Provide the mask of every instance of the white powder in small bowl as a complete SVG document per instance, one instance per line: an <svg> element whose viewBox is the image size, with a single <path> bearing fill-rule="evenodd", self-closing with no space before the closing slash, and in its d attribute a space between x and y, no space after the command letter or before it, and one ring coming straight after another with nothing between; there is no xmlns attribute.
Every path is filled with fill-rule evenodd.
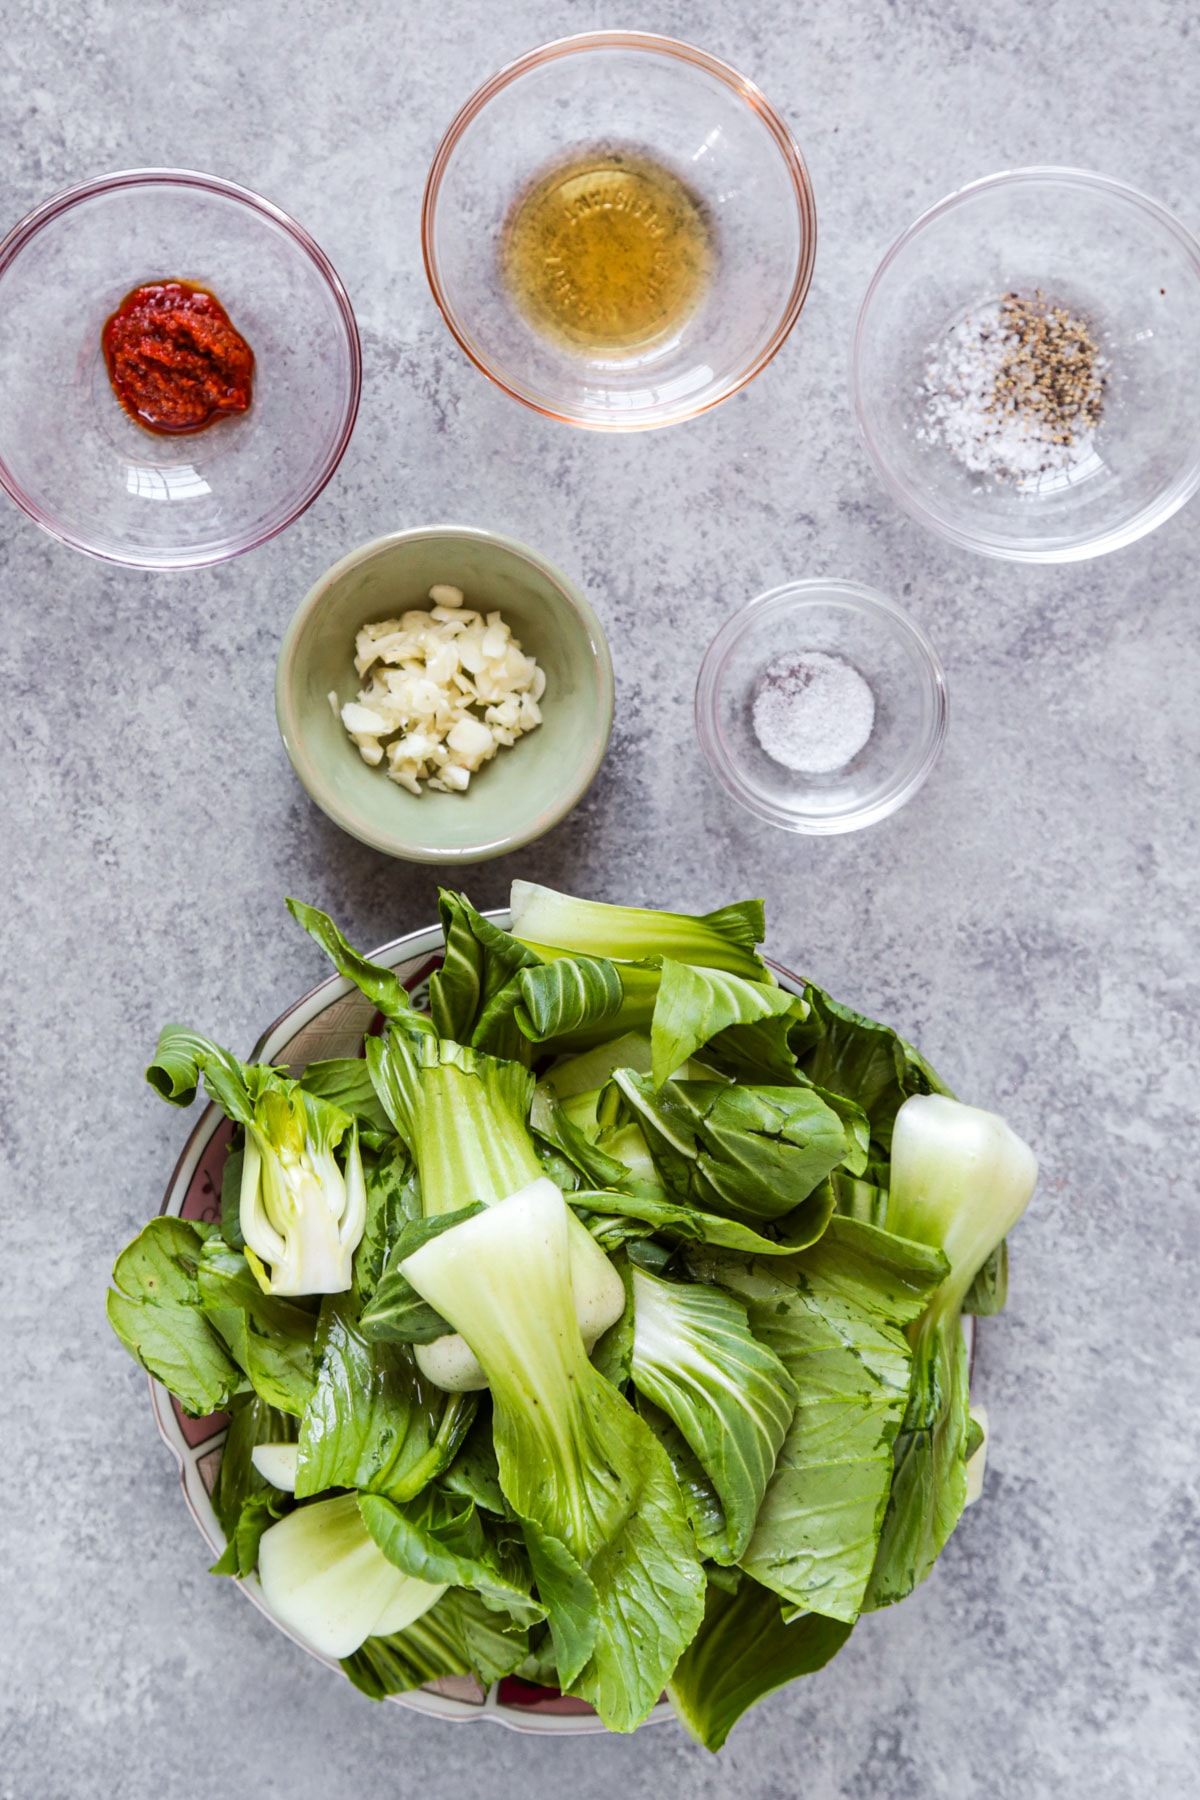
<svg viewBox="0 0 1200 1800"><path fill-rule="evenodd" d="M874 725L875 703L871 688L858 670L840 658L820 651L786 652L775 657L759 677L752 705L753 728L761 748L773 760L796 773L829 774L846 766L868 742Z"/></svg>

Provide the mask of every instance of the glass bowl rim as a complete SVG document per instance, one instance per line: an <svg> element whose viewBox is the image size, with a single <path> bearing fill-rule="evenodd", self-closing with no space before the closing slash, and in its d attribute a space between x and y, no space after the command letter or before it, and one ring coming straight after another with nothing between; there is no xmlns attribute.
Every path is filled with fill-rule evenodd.
<svg viewBox="0 0 1200 1800"><path fill-rule="evenodd" d="M986 192L1035 183L1088 190L1132 206L1166 231L1189 257L1200 282L1200 241L1171 210L1129 183L1096 172L1065 165L1034 165L991 173L957 188L925 209L893 240L874 270L858 311L851 346L851 391L857 426L870 460L885 490L910 516L959 547L1006 560L1035 564L1064 563L1085 560L1131 544L1163 523L1190 500L1200 486L1200 451L1162 492L1125 523L1058 545L1039 547L993 533L971 531L957 525L923 504L915 491L897 473L869 427L862 372L863 350L869 313L879 287L897 259L927 229L969 201Z"/></svg>
<svg viewBox="0 0 1200 1800"><path fill-rule="evenodd" d="M925 782L940 756L948 727L949 701L944 669L935 648L922 627L898 602L869 585L838 577L810 577L783 583L757 595L727 618L708 645L698 674L694 704L695 729L705 761L726 791L750 812L778 827L804 835L823 836L840 834L876 823L900 808ZM910 645L929 680L935 716L918 763L903 780L895 780L873 799L844 813L805 816L751 792L725 750L716 719L716 698L727 659L750 626L771 613L782 613L792 601L805 605L825 600L881 622L892 636Z"/></svg>
<svg viewBox="0 0 1200 1800"><path fill-rule="evenodd" d="M153 559L99 548L52 519L24 489L0 452L0 486L28 517L57 540L96 559L120 566L154 570L177 570L213 566L258 547L291 526L319 496L341 462L355 427L361 398L362 378L361 340L349 295L330 259L307 230L281 208L249 188L222 177L186 169L156 166L111 172L58 190L19 220L0 240L0 280L39 231L82 202L106 193L142 187L175 187L195 189L235 200L281 227L313 264L333 296L340 315L349 354L349 384L337 436L318 474L279 520L246 540L197 555L161 556Z"/></svg>
<svg viewBox="0 0 1200 1800"><path fill-rule="evenodd" d="M542 416L587 429L620 432L660 428L697 417L747 386L777 354L797 321L811 286L817 244L817 223L812 183L799 145L782 118L757 85L719 57L664 34L616 29L579 33L547 41L507 63L476 88L454 116L437 146L427 178L421 207L421 240L425 271L433 297L452 336L473 365L504 392ZM618 419L595 417L540 401L473 349L443 286L434 244L434 225L443 178L466 131L495 96L531 71L571 55L610 48L643 50L696 67L716 77L756 113L767 127L791 179L801 226L801 244L788 300L771 335L746 366L701 403L675 407L661 415Z"/></svg>

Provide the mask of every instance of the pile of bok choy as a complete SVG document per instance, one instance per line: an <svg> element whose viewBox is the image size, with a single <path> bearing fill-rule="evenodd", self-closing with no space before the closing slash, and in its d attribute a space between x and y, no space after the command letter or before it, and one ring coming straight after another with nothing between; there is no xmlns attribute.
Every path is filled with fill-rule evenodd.
<svg viewBox="0 0 1200 1800"><path fill-rule="evenodd" d="M688 1730L713 1750L755 1700L831 1659L863 1613L903 1599L930 1571L960 1517L982 1431L971 1415L961 1313L998 1311L1006 1298L1006 1238L1035 1186L1035 1157L999 1117L959 1103L908 1043L807 983L801 997L782 989L761 957L762 904L748 901L699 917L599 905L516 882L508 931L450 891L440 896L446 951L421 1013L392 971L357 954L326 915L292 901L291 912L378 1010L361 1055L288 1070L244 1064L191 1030L164 1029L147 1078L165 1099L185 1107L203 1085L235 1125L217 1224L156 1217L117 1260L108 1316L127 1349L193 1414L231 1414L212 1504L228 1540L216 1572L258 1579L269 1610L376 1699L445 1675L517 1676L585 1698L613 1730L633 1730L667 1690Z"/></svg>

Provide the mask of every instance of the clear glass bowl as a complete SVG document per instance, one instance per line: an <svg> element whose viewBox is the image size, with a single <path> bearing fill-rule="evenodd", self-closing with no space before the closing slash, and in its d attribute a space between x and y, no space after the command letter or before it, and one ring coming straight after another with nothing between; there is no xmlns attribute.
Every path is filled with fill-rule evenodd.
<svg viewBox="0 0 1200 1800"><path fill-rule="evenodd" d="M868 451L888 492L918 520L968 549L1025 562L1066 562L1094 556L1133 542L1173 514L1200 487L1200 243L1163 207L1121 183L1073 169L1034 168L993 175L949 196L918 219L889 250L870 284L858 318L853 351L853 399ZM926 441L924 378L932 350L959 320L1012 291L1046 296L1087 319L1107 367L1108 384L1092 454L1068 475L1040 481L1036 492L966 470L944 446Z"/></svg>
<svg viewBox="0 0 1200 1800"><path fill-rule="evenodd" d="M148 568L184 568L217 563L260 544L297 518L324 487L340 461L354 427L361 382L360 344L350 301L333 267L307 232L271 203L232 183L188 171L149 169L108 175L50 198L0 242L0 484L39 525L73 547L115 563ZM256 366L251 408L199 432L163 437L141 427L124 412L111 387L101 346L104 322L134 287L166 278L193 282L214 292L254 351Z"/></svg>
<svg viewBox="0 0 1200 1800"><path fill-rule="evenodd" d="M948 697L941 663L925 634L893 600L863 585L829 578L793 582L758 596L726 621L708 648L699 674L695 702L696 727L702 751L725 790L753 813L786 830L817 835L841 833L872 824L901 807L924 783L939 756L948 724ZM777 656L817 651L849 663L868 682L874 701L874 721L867 743L845 766L827 774L798 773L771 758L760 745L751 715L764 673Z"/></svg>
<svg viewBox="0 0 1200 1800"><path fill-rule="evenodd" d="M720 402L750 381L776 353L799 316L811 278L817 232L812 194L802 157L785 125L755 86L722 62L683 43L644 33L609 31L575 36L539 47L499 72L472 96L450 126L434 158L425 193L422 226L426 268L435 298L455 338L477 366L507 392L545 415L595 429L628 430L678 423ZM716 268L698 308L669 334L633 355L564 349L530 325L511 299L500 263L504 229L515 205L539 175L590 147L641 152L682 178L712 220Z"/></svg>

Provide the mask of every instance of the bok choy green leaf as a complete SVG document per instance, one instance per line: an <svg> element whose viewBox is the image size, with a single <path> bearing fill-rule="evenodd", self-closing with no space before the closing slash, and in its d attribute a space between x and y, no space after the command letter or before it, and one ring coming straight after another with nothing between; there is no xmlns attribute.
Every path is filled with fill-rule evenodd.
<svg viewBox="0 0 1200 1800"><path fill-rule="evenodd" d="M413 1034L433 1033L433 1026L430 1020L415 1012L406 990L394 970L361 956L348 942L328 915L302 902L289 898L286 903L293 916L326 953L339 974L354 983L385 1019Z"/></svg>
<svg viewBox="0 0 1200 1800"><path fill-rule="evenodd" d="M709 1751L720 1750L738 1719L759 1700L798 1677L817 1672L841 1649L853 1627L811 1613L784 1624L778 1597L745 1576L732 1594L710 1583L703 1623L674 1671L668 1692L680 1719L692 1736Z"/></svg>
<svg viewBox="0 0 1200 1800"><path fill-rule="evenodd" d="M660 1088L690 1057L726 1029L792 1014L801 1003L777 986L711 968L700 968L665 958L652 1023L652 1071L655 1088Z"/></svg>
<svg viewBox="0 0 1200 1800"><path fill-rule="evenodd" d="M800 1399L741 1564L755 1579L799 1608L852 1623L861 1611L875 1556L891 1481L892 1453L908 1400L913 1355L902 1328L920 1313L945 1272L945 1260L937 1250L910 1243L849 1219L834 1218L820 1241L793 1258L747 1261L709 1251L692 1253L693 1266L743 1299L755 1334L774 1350L794 1380Z"/></svg>
<svg viewBox="0 0 1200 1800"><path fill-rule="evenodd" d="M812 1088L753 1088L714 1082L667 1082L656 1092L648 1079L619 1069L612 1078L644 1134L665 1187L703 1208L756 1226L793 1212L847 1155L850 1145L841 1119Z"/></svg>
<svg viewBox="0 0 1200 1800"><path fill-rule="evenodd" d="M379 1495L360 1494L358 1507L372 1537L391 1563L405 1573L431 1583L473 1590L490 1610L504 1613L517 1623L528 1626L546 1618L546 1608L531 1596L532 1577L521 1541L496 1530L486 1531L471 1500L454 1500L429 1489L420 1498L403 1507Z"/></svg>
<svg viewBox="0 0 1200 1800"><path fill-rule="evenodd" d="M521 1032L535 1043L568 1037L582 1030L603 1026L620 1013L625 995L621 976L615 964L607 959L581 955L561 957L536 967L523 967L516 978L518 997L514 1015Z"/></svg>
<svg viewBox="0 0 1200 1800"><path fill-rule="evenodd" d="M821 1236L833 1212L832 1196L827 1184L799 1208L770 1228L780 1235L769 1237L738 1221L704 1211L683 1201L668 1200L640 1191L633 1195L614 1189L577 1189L568 1195L571 1206L592 1213L642 1221L650 1230L665 1237L673 1246L677 1241L705 1243L762 1255L790 1255Z"/></svg>
<svg viewBox="0 0 1200 1800"><path fill-rule="evenodd" d="M632 1377L635 1387L670 1417L705 1471L719 1501L720 1525L713 1531L710 1515L692 1520L702 1554L721 1563L738 1563L747 1548L782 1443L794 1416L799 1391L781 1360L752 1332L744 1305L720 1290L662 1280L636 1268L632 1272L635 1326L632 1350Z"/></svg>
<svg viewBox="0 0 1200 1800"><path fill-rule="evenodd" d="M892 1126L899 1108L910 1095L949 1092L929 1063L894 1031L837 1002L810 982L805 989L811 1012L804 1034L808 1038L818 1029L821 1034L801 1058L802 1070L815 1085L853 1100L870 1121L872 1138L886 1151L890 1148Z"/></svg>
<svg viewBox="0 0 1200 1800"><path fill-rule="evenodd" d="M187 1412L200 1417L224 1407L247 1383L243 1370L203 1310L197 1275L205 1241L213 1228L174 1218L155 1218L118 1257L107 1299L108 1320L124 1345L147 1372L173 1392Z"/></svg>
<svg viewBox="0 0 1200 1800"><path fill-rule="evenodd" d="M313 1496L335 1487L354 1488L404 1502L416 1496L452 1461L473 1418L475 1402L469 1394L448 1395L423 1379L407 1347L364 1338L354 1305L347 1296L323 1302L316 1340L317 1376L300 1422L296 1496Z"/></svg>
<svg viewBox="0 0 1200 1800"><path fill-rule="evenodd" d="M308 1063L299 1079L299 1085L307 1092L329 1101L358 1122L360 1141L374 1149L383 1149L394 1134L393 1128L376 1094L364 1060L360 1057L342 1057Z"/></svg>
<svg viewBox="0 0 1200 1800"><path fill-rule="evenodd" d="M196 1275L200 1298L205 1313L262 1400L281 1411L298 1417L304 1410L315 1383L314 1343L317 1323L316 1309L264 1292L243 1253L230 1250L215 1234L204 1243Z"/></svg>
<svg viewBox="0 0 1200 1800"><path fill-rule="evenodd" d="M430 979L430 1006L434 1025L439 1037L517 1060L529 1061L528 1047L513 1017L516 996L512 980L523 967L537 967L541 958L477 911L464 896L443 888L438 897L446 947L443 965Z"/></svg>

